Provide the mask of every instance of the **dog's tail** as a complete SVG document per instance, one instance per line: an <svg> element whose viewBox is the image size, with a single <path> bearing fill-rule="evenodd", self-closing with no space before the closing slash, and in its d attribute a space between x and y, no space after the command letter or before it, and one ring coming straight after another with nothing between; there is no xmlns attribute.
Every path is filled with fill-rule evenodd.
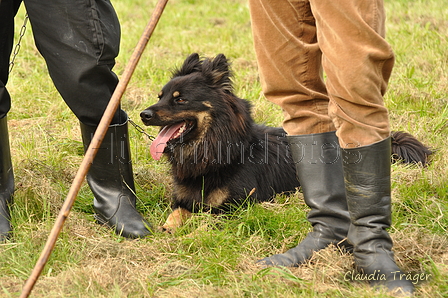
<svg viewBox="0 0 448 298"><path fill-rule="evenodd" d="M433 153L431 150L410 134L402 131L393 131L391 135L392 141L392 162L401 162L411 164L421 164L422 166L426 166L428 162L428 156Z"/></svg>

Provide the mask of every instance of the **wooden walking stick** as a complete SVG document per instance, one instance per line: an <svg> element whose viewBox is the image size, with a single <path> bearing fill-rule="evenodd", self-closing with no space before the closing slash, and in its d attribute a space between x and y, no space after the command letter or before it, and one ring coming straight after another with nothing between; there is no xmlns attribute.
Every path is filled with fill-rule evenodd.
<svg viewBox="0 0 448 298"><path fill-rule="evenodd" d="M48 238L45 246L30 276L27 280L22 290L20 297L28 297L44 267L46 264L64 224L69 214L81 186L99 148L114 115L120 103L121 98L125 90L145 48L160 18L168 0L159 0L147 25L132 55L114 92L98 126L76 175L66 198Z"/></svg>

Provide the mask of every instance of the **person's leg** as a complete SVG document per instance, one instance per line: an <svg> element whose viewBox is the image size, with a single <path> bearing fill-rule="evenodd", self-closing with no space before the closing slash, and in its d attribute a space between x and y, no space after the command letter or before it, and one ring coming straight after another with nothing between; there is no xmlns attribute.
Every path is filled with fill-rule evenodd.
<svg viewBox="0 0 448 298"><path fill-rule="evenodd" d="M313 227L313 231L295 247L284 253L262 259L258 262L264 265L297 266L307 261L315 251L325 248L331 243L345 245L343 241L347 234L350 220L348 214L338 141L334 132L335 128L328 114L328 99L322 75L321 60L321 52L317 42L315 22L308 1L285 1L249 0L255 47L263 90L267 99L279 105L284 110L285 120L283 125L287 133L292 155L296 165L296 172L303 190L305 203L311 208L308 218Z"/></svg>
<svg viewBox="0 0 448 298"><path fill-rule="evenodd" d="M382 0L364 1L345 0L343 1L311 1L311 8L316 19L317 35L320 47L323 53L322 63L326 77L326 85L330 100L329 107L329 114L334 122L336 127L341 146L345 148L356 147L373 144L390 136L388 112L384 105L383 98L394 63L394 55L390 46L384 38L385 32L385 14Z"/></svg>
<svg viewBox="0 0 448 298"><path fill-rule="evenodd" d="M250 0L249 4L254 42L263 93L268 100L280 106L284 112L284 121L283 126L288 135L301 135L334 131L335 128L328 114L328 98L322 74L321 59L321 53L317 39L315 21L310 9L309 1L296 1Z"/></svg>
<svg viewBox="0 0 448 298"><path fill-rule="evenodd" d="M7 117L0 118L0 243L7 239L11 237L11 230L12 230L10 222L11 218L9 209L13 199L12 197L14 190L14 178L12 165L10 152L8 131L7 122Z"/></svg>
<svg viewBox="0 0 448 298"><path fill-rule="evenodd" d="M14 178L10 152L9 139L7 121L7 113L9 112L11 104L11 98L6 88L6 84L8 80L9 72L9 67L10 57L13 45L14 33L14 18L20 5L21 1L13 0L2 0L0 3L0 243L11 237L10 210L10 206L13 200L14 184Z"/></svg>
<svg viewBox="0 0 448 298"><path fill-rule="evenodd" d="M119 80L112 70L119 50L120 36L120 25L112 4L108 1L89 1L55 0L48 2L36 0L24 0L32 27L35 40L38 49L46 61L49 73L56 87L64 100L80 121L84 146L86 149ZM118 109L112 121L109 129L89 172L87 179L95 198L94 205L99 222L114 227L117 233L129 238L142 237L150 234L147 223L135 208L136 200L132 169L129 152L128 119L124 111ZM120 156L126 156L125 161Z"/></svg>
<svg viewBox="0 0 448 298"><path fill-rule="evenodd" d="M90 126L97 126L118 82L118 78L112 70L119 51L120 35L120 25L112 4L108 1L82 0L56 0L43 2L38 0L25 0L24 2L28 13L36 45L39 51L45 59L50 76L63 99L81 122ZM119 109L110 124L123 124L127 119L125 113Z"/></svg>
<svg viewBox="0 0 448 298"><path fill-rule="evenodd" d="M346 189L346 197L351 220L348 236L348 240L354 247L353 252L357 269L367 274L378 273L384 274L387 280L373 280L372 285L385 285L392 293L400 295L411 295L413 291L412 282L396 278L402 273L395 263L392 250L392 241L386 229L391 225L390 136L388 114L383 102L383 97L393 67L394 57L391 48L384 38L385 32L385 13L382 0L370 1L327 1L318 0L310 2L315 17L319 41L323 54L323 65L327 78L327 88L330 98L330 113L335 123L342 151L343 167Z"/></svg>

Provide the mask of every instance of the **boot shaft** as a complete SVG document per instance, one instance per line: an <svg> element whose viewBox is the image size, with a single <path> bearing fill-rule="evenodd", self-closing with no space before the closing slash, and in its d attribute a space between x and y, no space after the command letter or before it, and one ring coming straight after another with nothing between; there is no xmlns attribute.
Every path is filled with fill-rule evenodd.
<svg viewBox="0 0 448 298"><path fill-rule="evenodd" d="M345 189L342 164L338 139L334 131L323 133L304 135L288 136L288 140L292 157L295 163L297 176L302 187L305 202L311 209L308 215L308 220L313 226L315 231L330 231L340 240L346 237L347 232L350 222L345 195Z"/></svg>
<svg viewBox="0 0 448 298"><path fill-rule="evenodd" d="M351 223L348 234L348 240L354 247L355 263L364 270L375 267L365 265L372 263L381 264L379 263L391 264L391 266L396 266L393 260L392 246L393 246L392 240L386 229L390 227L391 223L391 199L390 166L391 162L390 155L391 147L390 138L389 138L372 145L342 150L344 173L348 208L350 215Z"/></svg>
<svg viewBox="0 0 448 298"><path fill-rule="evenodd" d="M10 219L10 212L9 208L12 203L12 197L14 190L14 178L10 152L8 131L7 126L7 120L5 116L4 118L0 119L0 242L2 242L10 237L11 228Z"/></svg>
<svg viewBox="0 0 448 298"><path fill-rule="evenodd" d="M102 188L109 188L108 183L112 188L116 188L116 185L126 185L129 190L135 193L135 187L134 183L132 166L127 121L123 124L119 125L111 125L107 131L94 159L87 176L87 180L93 191L96 187L95 184L105 184L103 185L98 185ZM84 147L84 151L86 151L92 139L97 127L88 126L81 123L81 130Z"/></svg>
<svg viewBox="0 0 448 298"><path fill-rule="evenodd" d="M309 206L308 221L313 225L313 230L295 247L281 254L274 255L260 260L259 264L266 266L298 266L304 263L312 257L313 253L325 248L331 244L350 250L351 248L345 240L349 229L350 221L345 194L345 190L339 144L335 132L328 132L315 134L287 136L292 157L296 167L296 172L303 191L305 203Z"/></svg>
<svg viewBox="0 0 448 298"><path fill-rule="evenodd" d="M11 160L9 140L7 122L6 116L5 118L0 119L0 200L4 200L9 203L11 201L11 197L14 191L14 180L13 169Z"/></svg>
<svg viewBox="0 0 448 298"><path fill-rule="evenodd" d="M107 131L105 136L88 172L87 181L94 195L94 207L96 214L95 216L98 222L114 228L116 233L128 238L134 238L145 237L151 233L149 230L150 224L139 213L136 209L136 201L135 190L129 144L128 126L127 121L123 124L110 126ZM96 127L91 127L81 123L81 130L85 151L87 149L95 132Z"/></svg>
<svg viewBox="0 0 448 298"><path fill-rule="evenodd" d="M349 209L352 222L355 225L373 228L388 228L391 224L391 139L389 138L371 145L356 148L344 149L342 151L343 165L347 199Z"/></svg>
<svg viewBox="0 0 448 298"><path fill-rule="evenodd" d="M384 286L392 293L401 293L407 296L412 295L414 287L410 281L395 279L396 275L402 274L394 259L394 255L392 250L393 244L392 240L386 229L391 226L391 166L391 138L370 145L357 148L343 149L342 154L348 207L351 219L351 223L348 234L348 241L354 245L353 253L356 268L361 272L367 275L374 274L381 274L381 279L371 281L371 286Z"/></svg>

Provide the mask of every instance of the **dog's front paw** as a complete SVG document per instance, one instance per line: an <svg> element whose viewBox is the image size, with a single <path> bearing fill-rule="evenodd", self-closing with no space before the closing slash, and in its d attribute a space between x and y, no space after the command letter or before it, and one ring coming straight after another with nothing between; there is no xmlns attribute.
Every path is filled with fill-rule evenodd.
<svg viewBox="0 0 448 298"><path fill-rule="evenodd" d="M171 234L175 232L176 229L184 225L185 222L192 216L191 212L185 209L181 208L177 208L169 215L165 223L157 229L161 232L167 233Z"/></svg>

